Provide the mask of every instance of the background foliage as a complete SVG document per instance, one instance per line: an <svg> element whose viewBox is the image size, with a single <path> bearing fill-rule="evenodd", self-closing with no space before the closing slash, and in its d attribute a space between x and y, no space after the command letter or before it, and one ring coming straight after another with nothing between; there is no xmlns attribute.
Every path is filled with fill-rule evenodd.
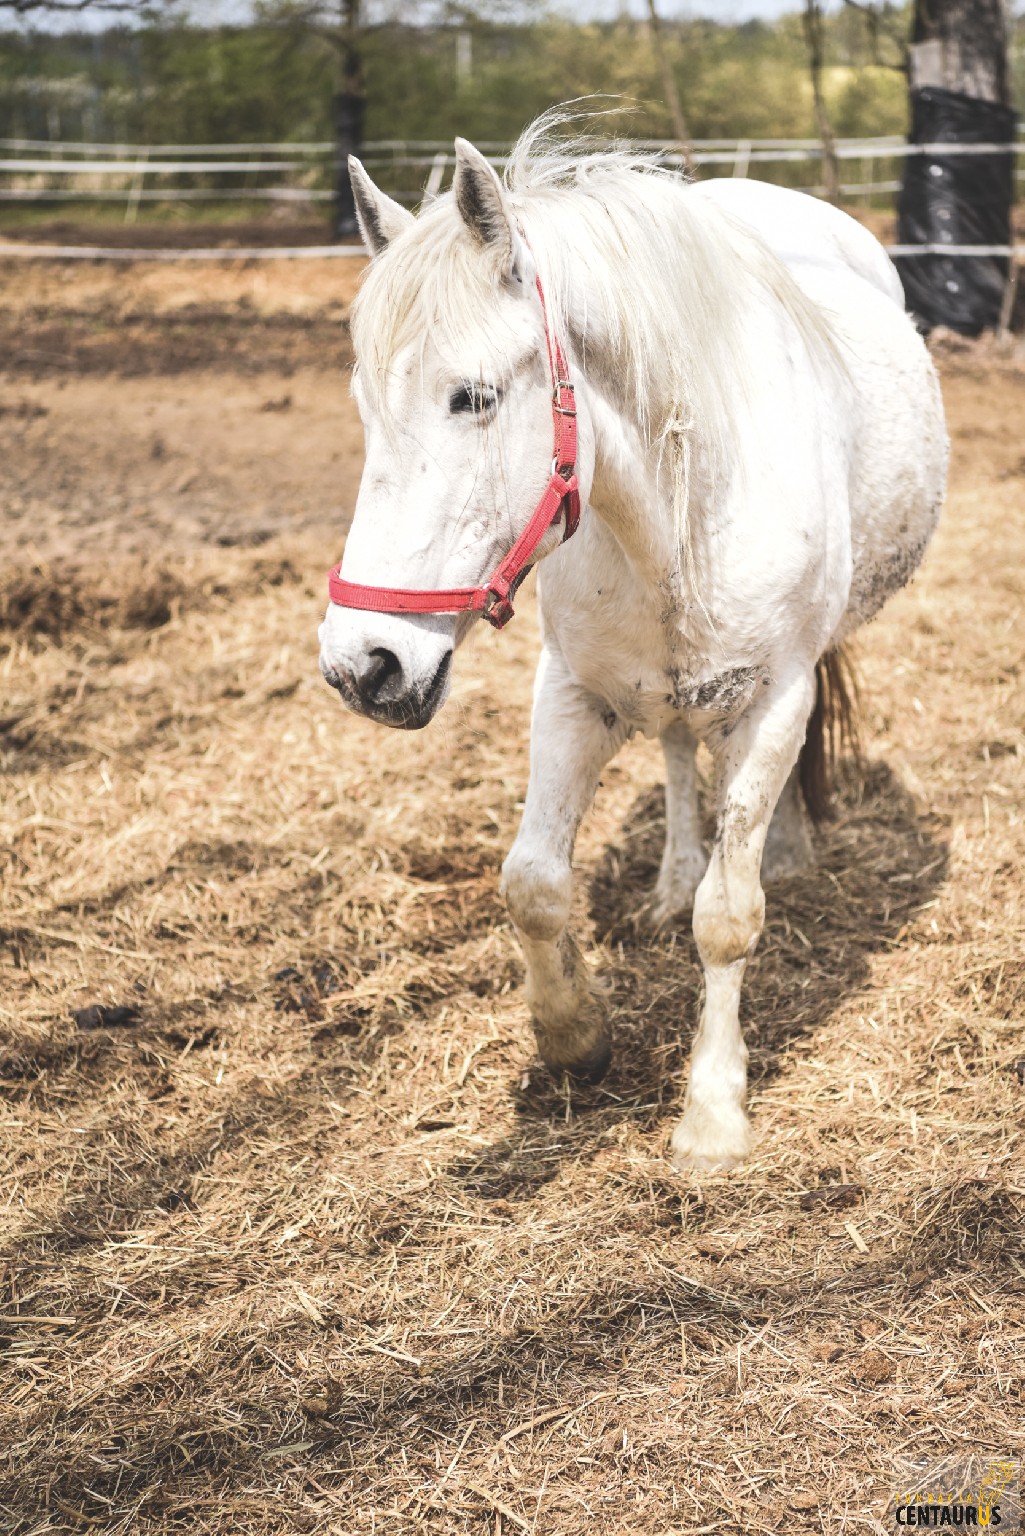
<svg viewBox="0 0 1025 1536"><path fill-rule="evenodd" d="M252 26L200 28L172 15L137 27L58 35L28 30L0 35L0 135L189 143L275 139L328 139L331 135L331 98L340 65L332 32L292 5L264 12ZM449 139L458 132L482 141L508 142L540 109L592 91L624 95L635 102L629 133L663 138L671 131L648 29L638 22L581 25L548 17L526 25L473 24L432 28L392 24L366 30L362 44L367 85L369 138ZM664 28L691 132L698 137L811 136L815 131L800 17L730 26L701 19ZM826 89L836 132L849 135L904 131L905 81L897 70L875 62L863 18L849 11L829 19Z"/></svg>

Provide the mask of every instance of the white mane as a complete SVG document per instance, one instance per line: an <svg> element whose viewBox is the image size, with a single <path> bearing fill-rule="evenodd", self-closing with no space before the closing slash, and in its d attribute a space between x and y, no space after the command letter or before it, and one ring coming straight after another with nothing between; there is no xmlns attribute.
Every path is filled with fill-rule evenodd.
<svg viewBox="0 0 1025 1536"><path fill-rule="evenodd" d="M682 535L695 446L709 475L741 458L734 443L737 395L744 391L749 362L745 341L751 307L768 299L786 312L817 366L836 367L838 350L827 320L755 233L691 193L684 179L653 156L624 147L605 148L551 134L568 119L557 111L540 118L521 136L507 163L504 179L508 203L537 260L552 321L585 373L597 376L654 446L672 475L674 511ZM464 356L476 337L487 336L489 354L503 350L496 294L503 278L489 254L472 241L449 193L427 206L416 221L375 260L353 309L353 337L364 383L373 391L402 347L427 343Z"/></svg>

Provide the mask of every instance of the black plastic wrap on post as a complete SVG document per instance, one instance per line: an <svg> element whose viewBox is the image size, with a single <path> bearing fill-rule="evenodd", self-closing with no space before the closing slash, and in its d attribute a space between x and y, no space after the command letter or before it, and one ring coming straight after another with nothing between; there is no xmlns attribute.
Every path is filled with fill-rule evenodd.
<svg viewBox="0 0 1025 1536"><path fill-rule="evenodd" d="M962 155L911 155L906 160L899 205L898 242L903 245L1010 245L1013 192L1013 151ZM1006 257L948 257L937 254L896 258L909 309L925 330L941 324L968 336L998 325L1009 268ZM996 103L929 86L912 92L911 144L1011 144L1015 136L1016 118L1012 110Z"/></svg>

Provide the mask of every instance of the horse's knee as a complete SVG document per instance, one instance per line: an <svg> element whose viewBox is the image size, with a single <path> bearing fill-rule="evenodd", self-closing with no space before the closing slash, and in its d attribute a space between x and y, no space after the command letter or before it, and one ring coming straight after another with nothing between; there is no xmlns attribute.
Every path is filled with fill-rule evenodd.
<svg viewBox="0 0 1025 1536"><path fill-rule="evenodd" d="M693 931L702 962L707 967L726 967L749 956L755 947L764 922L765 899L756 868L748 867L726 870L719 855L715 855L695 894L693 913Z"/></svg>
<svg viewBox="0 0 1025 1536"><path fill-rule="evenodd" d="M519 931L530 939L554 941L566 926L570 913L572 879L570 867L550 864L527 852L519 852L514 846L503 865L502 890L511 919Z"/></svg>

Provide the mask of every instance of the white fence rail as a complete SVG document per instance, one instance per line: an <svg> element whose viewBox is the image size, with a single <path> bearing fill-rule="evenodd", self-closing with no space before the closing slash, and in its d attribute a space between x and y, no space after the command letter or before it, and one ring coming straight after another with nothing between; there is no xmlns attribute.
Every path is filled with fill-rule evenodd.
<svg viewBox="0 0 1025 1536"><path fill-rule="evenodd" d="M126 222L134 222L141 203L259 202L312 204L331 200L335 147L331 142L274 142L191 145L131 145L0 138L0 203L123 202ZM1016 142L987 144L910 144L896 136L838 140L834 150L840 163L860 162L863 179L840 185L844 198L869 198L894 194L901 185L894 175L901 161L911 156L968 157L1004 152L1025 155L1025 128ZM455 166L452 145L438 141L380 140L364 145L363 161L401 200L412 204L439 194ZM32 246L22 241L0 244L2 257L131 260L190 260L265 259L352 255L362 248L343 244L313 247L177 249ZM817 139L711 140L694 141L693 161L720 174L748 176L753 167L821 164L823 147ZM996 256L1025 261L1025 246L941 246L888 246L892 255ZM669 165L683 165L679 146L667 141L638 141L638 147L660 151ZM487 143L479 146L499 170L507 158L507 145ZM879 161L891 161L891 176L875 178ZM821 194L823 188L803 182L803 190ZM1020 163L1014 172L1018 180L1025 179Z"/></svg>
<svg viewBox="0 0 1025 1536"><path fill-rule="evenodd" d="M0 202L124 201L129 217L141 202L176 201L324 202L330 199L335 146L323 142L186 145L75 144L59 141L0 139ZM893 174L877 179L873 173L879 161L898 162L911 156L977 156L1009 151L1018 156L1025 152L1025 137L1008 144L909 144L895 136L836 141L835 152L840 163L860 162L862 179L841 185L841 195L862 198L890 194L900 187ZM393 194L410 203L438 194L455 164L451 146L437 142L378 141L366 144L363 157L369 170L385 178ZM745 177L755 167L820 164L823 152L819 140L763 140L697 140L693 147L693 161L700 166ZM641 141L643 147L660 150L668 164L683 164L678 147L667 141ZM506 160L505 145L483 146L494 164L500 168ZM1017 179L1025 179L1025 170L1016 168Z"/></svg>

